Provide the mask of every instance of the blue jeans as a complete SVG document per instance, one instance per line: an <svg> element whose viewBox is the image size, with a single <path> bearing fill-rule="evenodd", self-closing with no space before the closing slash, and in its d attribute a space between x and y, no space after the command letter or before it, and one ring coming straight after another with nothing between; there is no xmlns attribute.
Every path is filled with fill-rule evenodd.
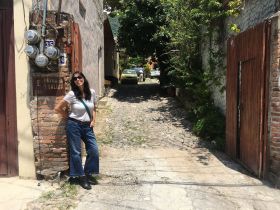
<svg viewBox="0 0 280 210"><path fill-rule="evenodd" d="M99 174L99 155L98 148L95 135L92 128L91 128L89 123L79 123L68 119L66 128L67 136L69 146L70 156L70 176L83 176L86 174ZM82 164L81 145L81 139L85 144L86 152L87 154L84 169Z"/></svg>

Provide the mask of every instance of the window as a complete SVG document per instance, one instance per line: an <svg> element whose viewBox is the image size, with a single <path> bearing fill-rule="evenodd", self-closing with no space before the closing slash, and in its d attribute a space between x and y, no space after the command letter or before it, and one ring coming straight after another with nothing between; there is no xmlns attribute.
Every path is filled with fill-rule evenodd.
<svg viewBox="0 0 280 210"><path fill-rule="evenodd" d="M80 15L81 15L84 20L86 15L86 10L84 6L80 0L79 2L79 9Z"/></svg>

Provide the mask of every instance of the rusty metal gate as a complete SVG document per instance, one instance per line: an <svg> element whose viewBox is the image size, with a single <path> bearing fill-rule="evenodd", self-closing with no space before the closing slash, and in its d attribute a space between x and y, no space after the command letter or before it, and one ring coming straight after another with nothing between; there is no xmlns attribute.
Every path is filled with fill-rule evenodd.
<svg viewBox="0 0 280 210"><path fill-rule="evenodd" d="M232 157L237 159L256 175L262 177L265 169L264 165L266 160L265 152L267 131L267 101L268 79L268 54L270 27L269 20L256 26L228 40L227 69L227 73L226 98L227 102L226 123L226 152Z"/></svg>
<svg viewBox="0 0 280 210"><path fill-rule="evenodd" d="M12 1L2 1L0 4L0 68L0 176L14 176L18 174L18 154L17 139L16 116L16 104L15 81L14 40L13 12L12 7Z"/></svg>

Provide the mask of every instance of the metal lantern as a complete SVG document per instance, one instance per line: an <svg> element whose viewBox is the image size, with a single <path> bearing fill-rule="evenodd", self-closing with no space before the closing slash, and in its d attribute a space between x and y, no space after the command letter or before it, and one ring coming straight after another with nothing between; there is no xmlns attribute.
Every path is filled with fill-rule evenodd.
<svg viewBox="0 0 280 210"><path fill-rule="evenodd" d="M27 40L29 44L35 44L39 42L40 41L40 37L39 33L35 30L27 30L24 35L25 39Z"/></svg>
<svg viewBox="0 0 280 210"><path fill-rule="evenodd" d="M35 64L40 67L46 67L48 65L48 61L49 63L48 57L43 54L40 54L36 56L35 60Z"/></svg>
<svg viewBox="0 0 280 210"><path fill-rule="evenodd" d="M58 59L60 54L60 53L59 49L53 46L49 46L51 47L47 47L45 50L45 54L48 58L53 59Z"/></svg>
<svg viewBox="0 0 280 210"><path fill-rule="evenodd" d="M25 48L25 50L24 50L28 57L33 58L35 58L39 52L39 49L35 46L31 45L27 45Z"/></svg>

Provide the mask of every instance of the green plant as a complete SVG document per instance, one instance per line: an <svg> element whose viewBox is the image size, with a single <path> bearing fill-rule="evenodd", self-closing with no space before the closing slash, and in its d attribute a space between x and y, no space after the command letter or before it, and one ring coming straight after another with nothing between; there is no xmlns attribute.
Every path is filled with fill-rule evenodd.
<svg viewBox="0 0 280 210"><path fill-rule="evenodd" d="M57 209L62 210L71 209L75 208L77 203L78 197L78 189L76 185L71 185L67 182L63 182L59 187L54 190L43 193L38 199L33 201L29 204L32 208L33 209L42 209L46 210Z"/></svg>
<svg viewBox="0 0 280 210"><path fill-rule="evenodd" d="M223 46L218 43L222 43L221 35L223 31L223 20L229 16L238 16L242 0L233 0L228 2L228 5L224 5L223 1L217 0L161 0L164 4L164 11L168 14L166 27L162 28L163 33L170 35L170 41L167 46L167 51L177 53L169 53L169 57L168 61L169 65L166 70L173 84L186 90L191 106L189 113L190 118L193 123L193 132L207 140L215 141L217 146L221 149L224 147L225 129L225 117L218 108L216 108L212 99L210 87L219 88L221 91L225 89L222 81L225 75L225 69L223 65L223 59L224 57L222 48ZM206 68L202 66L202 50L203 48L208 50L208 64ZM238 28L236 24L231 30L238 32Z"/></svg>
<svg viewBox="0 0 280 210"><path fill-rule="evenodd" d="M205 108L201 114L200 112L200 117L197 118L196 122L194 122L193 131L196 134L210 141L214 141L219 149L224 149L225 127L225 117L219 109L213 105L210 105L206 110Z"/></svg>
<svg viewBox="0 0 280 210"><path fill-rule="evenodd" d="M50 192L46 192L42 194L41 199L44 200L48 200L52 199L55 195L55 192L53 191L48 191Z"/></svg>
<svg viewBox="0 0 280 210"><path fill-rule="evenodd" d="M77 186L73 185L69 184L71 183L66 182L62 184L61 189L62 195L65 197L75 198L76 197L78 193Z"/></svg>

